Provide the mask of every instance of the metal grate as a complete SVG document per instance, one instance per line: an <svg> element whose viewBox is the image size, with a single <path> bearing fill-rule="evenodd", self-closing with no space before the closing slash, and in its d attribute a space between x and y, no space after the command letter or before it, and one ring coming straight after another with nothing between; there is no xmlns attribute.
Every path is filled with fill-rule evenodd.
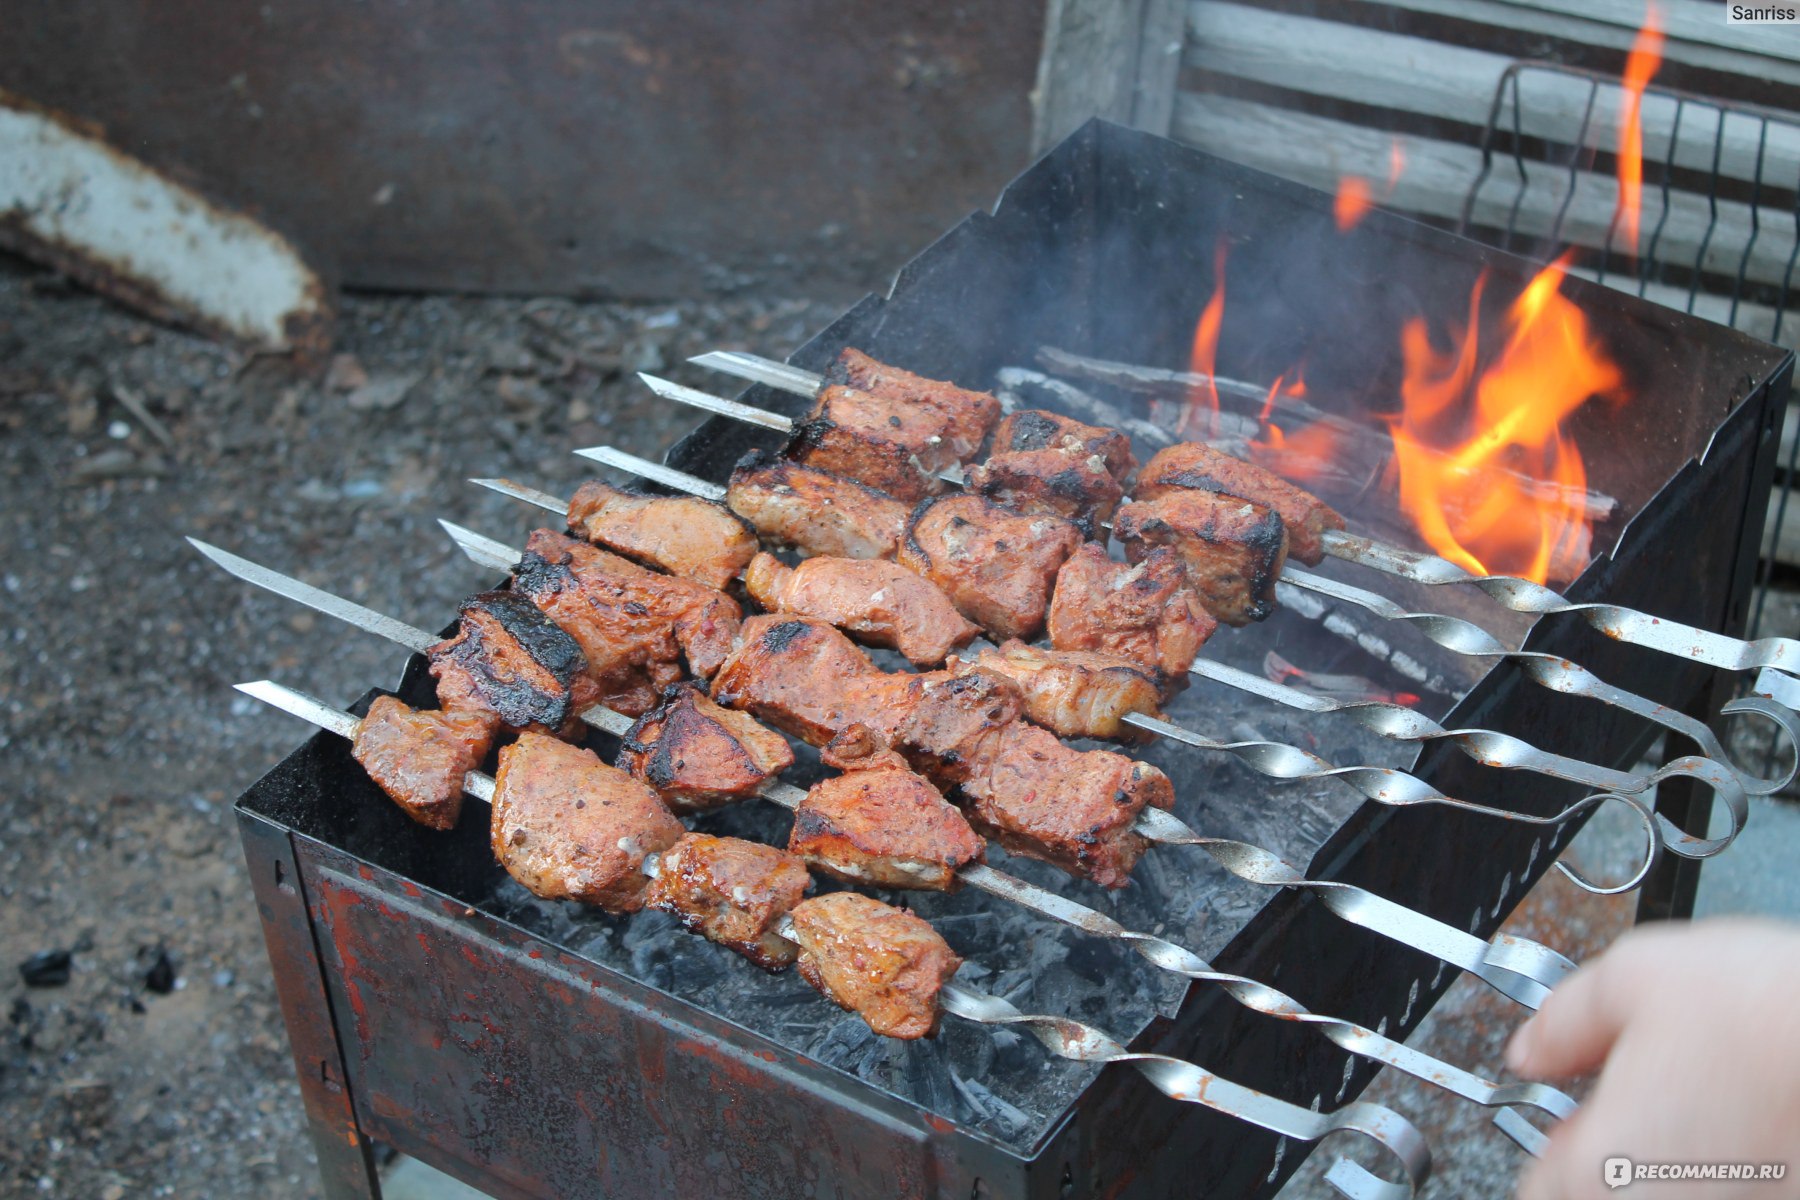
<svg viewBox="0 0 1800 1200"><path fill-rule="evenodd" d="M1574 272L1788 347L1800 346L1800 320L1788 311L1800 248L1800 113L1717 99L1652 83L1641 101L1643 177L1639 246L1631 247L1622 219L1616 145L1626 92L1616 75L1552 63L1521 59L1501 73L1481 140L1481 167L1465 198L1458 232L1546 261L1566 247L1575 251ZM1751 637L1759 634L1800 457L1800 431L1790 409L1750 622Z"/></svg>

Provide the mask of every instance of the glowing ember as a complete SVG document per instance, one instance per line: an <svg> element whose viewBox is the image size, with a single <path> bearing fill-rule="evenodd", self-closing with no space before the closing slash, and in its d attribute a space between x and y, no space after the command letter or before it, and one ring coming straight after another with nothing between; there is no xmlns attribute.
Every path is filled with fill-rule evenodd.
<svg viewBox="0 0 1800 1200"><path fill-rule="evenodd" d="M1618 156L1619 200L1618 218L1622 222L1626 249L1634 258L1638 253L1641 222L1642 168L1642 100L1645 89L1660 67L1664 42L1660 11L1654 3L1648 7L1645 23L1634 41L1622 79L1623 95Z"/></svg>
<svg viewBox="0 0 1800 1200"><path fill-rule="evenodd" d="M1590 527L1585 513L1555 498L1557 493L1577 495L1586 489L1585 469L1578 448L1559 424L1595 395L1622 400L1622 373L1593 338L1580 308L1559 293L1569 260L1567 254L1533 279L1508 310L1502 346L1483 370L1477 335L1483 280L1472 290L1467 327L1453 334L1449 351L1437 351L1422 317L1408 322L1401 333L1405 373L1402 413L1390 419L1401 506L1434 551L1474 571L1520 575L1541 582L1574 578L1590 559ZM1531 488L1532 479L1554 482L1556 489Z"/></svg>
<svg viewBox="0 0 1800 1200"><path fill-rule="evenodd" d="M1221 237L1215 247L1214 290L1196 324L1190 357L1190 372L1203 377L1202 382L1189 388L1185 407L1178 431L1184 435L1201 430L1206 437L1216 436L1220 406L1214 378L1218 340L1224 312L1227 242Z"/></svg>

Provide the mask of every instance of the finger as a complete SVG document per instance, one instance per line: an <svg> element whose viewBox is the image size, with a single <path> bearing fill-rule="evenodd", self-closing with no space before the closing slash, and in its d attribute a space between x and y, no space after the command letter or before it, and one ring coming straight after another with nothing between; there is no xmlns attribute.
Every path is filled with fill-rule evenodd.
<svg viewBox="0 0 1800 1200"><path fill-rule="evenodd" d="M1562 1121L1551 1133L1549 1143L1541 1157L1530 1160L1521 1172L1516 1188L1516 1200L1575 1200L1600 1194L1604 1189L1600 1182L1600 1160L1588 1161L1591 1157L1582 1134L1585 1109Z"/></svg>
<svg viewBox="0 0 1800 1200"><path fill-rule="evenodd" d="M1640 1001L1650 993L1638 984L1644 962L1654 964L1658 951L1652 944L1660 938L1628 936L1596 960L1587 965L1554 990L1537 1014L1516 1032L1507 1048L1506 1061L1511 1070L1530 1078L1558 1078L1589 1072L1601 1064Z"/></svg>

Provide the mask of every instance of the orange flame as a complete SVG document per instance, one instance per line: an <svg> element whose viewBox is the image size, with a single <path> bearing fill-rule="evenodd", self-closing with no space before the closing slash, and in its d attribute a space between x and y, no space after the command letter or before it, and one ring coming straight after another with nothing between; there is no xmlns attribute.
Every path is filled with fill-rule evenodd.
<svg viewBox="0 0 1800 1200"><path fill-rule="evenodd" d="M1338 229L1342 232L1350 230L1362 220L1376 204L1371 183L1360 176L1346 175L1340 178L1334 204L1334 215ZM1391 198L1404 170L1405 156L1400 139L1395 138L1390 143L1389 168L1382 200Z"/></svg>
<svg viewBox="0 0 1800 1200"><path fill-rule="evenodd" d="M1225 302L1225 269L1228 245L1222 236L1215 246L1214 290L1196 324L1190 357L1190 372L1204 377L1202 382L1189 388L1186 407L1178 430L1185 436L1200 426L1200 414L1205 412L1206 436L1216 436L1220 403L1214 378L1218 343Z"/></svg>
<svg viewBox="0 0 1800 1200"><path fill-rule="evenodd" d="M1409 321L1403 329L1403 412L1390 419L1401 506L1434 551L1476 572L1516 574L1541 582L1572 579L1587 565L1592 533L1583 507L1568 501L1586 491L1586 471L1577 447L1559 425L1593 396L1622 398L1623 373L1594 339L1580 309L1559 292L1571 256L1566 255L1538 274L1508 309L1504 340L1490 366L1479 373L1479 310L1485 279L1472 289L1468 322L1446 353L1436 350L1423 318Z"/></svg>
<svg viewBox="0 0 1800 1200"><path fill-rule="evenodd" d="M1634 257L1638 254L1641 223L1642 167L1643 142L1641 114L1643 92L1660 67L1664 42L1660 9L1653 3L1648 6L1645 23L1636 36L1622 77L1623 97L1618 157L1619 211L1628 252Z"/></svg>

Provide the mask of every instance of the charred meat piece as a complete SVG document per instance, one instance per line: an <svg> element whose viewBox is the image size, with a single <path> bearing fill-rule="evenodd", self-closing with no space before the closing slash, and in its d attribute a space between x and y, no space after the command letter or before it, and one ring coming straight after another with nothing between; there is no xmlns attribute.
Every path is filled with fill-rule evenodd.
<svg viewBox="0 0 1800 1200"><path fill-rule="evenodd" d="M940 664L953 649L966 645L979 631L958 612L943 591L932 582L893 562L825 557L810 558L791 569L769 554L758 554L745 573L745 586L751 597L766 609L825 620L870 644L894 648L918 667Z"/></svg>
<svg viewBox="0 0 1800 1200"><path fill-rule="evenodd" d="M853 348L845 348L825 376L826 387L845 386L894 404L922 408L944 418L944 447L957 462L972 458L1000 417L1000 405L992 394L964 389L947 382L931 380L881 362Z"/></svg>
<svg viewBox="0 0 1800 1200"><path fill-rule="evenodd" d="M584 483L571 498L567 516L569 527L582 539L712 589L726 588L759 549L754 529L724 506L701 498L652 496L614 488L600 481Z"/></svg>
<svg viewBox="0 0 1800 1200"><path fill-rule="evenodd" d="M894 498L848 478L795 463L763 451L753 451L740 459L728 483L727 505L751 524L764 539L795 547L807 555L830 555L851 558L893 558L906 524L907 506Z"/></svg>
<svg viewBox="0 0 1800 1200"><path fill-rule="evenodd" d="M997 638L1031 638L1041 630L1056 572L1083 539L1072 523L1049 515L1028 516L1010 511L978 495L958 494L922 501L909 520L897 561L943 588L958 611Z"/></svg>
<svg viewBox="0 0 1800 1200"><path fill-rule="evenodd" d="M514 588L524 592L582 643L597 676L605 680L619 674L646 676L657 690L681 678L680 661L684 656L694 674L704 678L716 671L734 641L743 612L737 602L723 593L685 579L659 574L581 541L546 529L533 531L514 577Z"/></svg>
<svg viewBox="0 0 1800 1200"><path fill-rule="evenodd" d="M1316 497L1263 468L1195 441L1168 446L1153 457L1139 476L1136 498L1150 500L1174 490L1199 490L1253 503L1276 512L1288 532L1290 556L1307 565L1317 565L1324 558L1323 534L1328 530L1344 530L1345 518Z"/></svg>
<svg viewBox="0 0 1800 1200"><path fill-rule="evenodd" d="M1104 458L1077 450L1047 448L1036 450L999 452L969 470L968 479L973 491L1022 513L1058 516L1075 523L1089 539L1111 519L1124 493L1116 479L1107 471Z"/></svg>
<svg viewBox="0 0 1800 1200"><path fill-rule="evenodd" d="M943 891L952 888L958 868L983 859L986 846L959 811L919 775L876 758L873 765L815 783L796 811L787 849L813 866L839 878L886 887Z"/></svg>
<svg viewBox="0 0 1800 1200"><path fill-rule="evenodd" d="M378 785L415 821L432 829L447 830L457 825L462 805L464 776L479 766L490 748L498 722L487 712L415 710L393 696L378 696L357 728L352 744L352 755Z"/></svg>
<svg viewBox="0 0 1800 1200"><path fill-rule="evenodd" d="M674 812L683 814L715 808L752 795L795 762L787 740L745 713L725 709L712 702L697 684L672 684L656 707L642 715L625 736L618 765L654 788Z"/></svg>
<svg viewBox="0 0 1800 1200"><path fill-rule="evenodd" d="M1122 888L1149 842L1132 828L1145 804L1168 809L1174 800L1170 780L1156 768L1108 751L1078 751L1066 746L1049 731L1018 721L991 740L986 757L960 786L965 809L974 827L997 840L1007 851L1049 862L1107 888Z"/></svg>
<svg viewBox="0 0 1800 1200"><path fill-rule="evenodd" d="M1129 438L1123 432L1110 428L1090 425L1048 410L1021 410L1005 416L995 431L991 454L1058 449L1074 449L1086 456L1097 455L1104 460L1106 470L1122 487L1128 485L1138 464L1132 452Z"/></svg>
<svg viewBox="0 0 1800 1200"><path fill-rule="evenodd" d="M889 723L877 733L904 755L913 768L947 784L959 783L984 756L986 747L999 732L1017 720L1025 704L1015 683L1001 675L979 670L960 673L946 670L909 676L902 674L886 678L912 682L909 690L879 714Z"/></svg>
<svg viewBox="0 0 1800 1200"><path fill-rule="evenodd" d="M744 622L738 646L713 679L713 699L722 705L744 711L813 745L824 745L841 729L861 720L860 697L845 694L851 682L886 678L860 648L831 626L821 621L772 614L753 617Z"/></svg>
<svg viewBox="0 0 1800 1200"><path fill-rule="evenodd" d="M442 710L487 712L512 729L566 730L579 712L585 695L579 685L590 680L587 660L576 640L554 623L525 596L511 590L479 593L462 602L459 633L427 651Z"/></svg>
<svg viewBox="0 0 1800 1200"><path fill-rule="evenodd" d="M939 1015L938 992L960 967L961 960L929 924L914 915L860 894L845 892L811 898L796 905L791 914L794 936L800 945L798 969L810 984L844 1009L857 1013L877 1034L900 1039L915 1039L935 1034Z"/></svg>
<svg viewBox="0 0 1800 1200"><path fill-rule="evenodd" d="M1185 571L1175 551L1160 547L1152 549L1135 564L1112 561L1101 544L1085 543L1059 570L1047 621L1047 631L1056 650L1094 652L1122 657L1151 672L1167 695L1181 685L1199 649L1219 626L1188 585Z"/></svg>
<svg viewBox="0 0 1800 1200"><path fill-rule="evenodd" d="M640 909L647 880L642 870L645 857L671 848L686 832L652 789L623 771L603 763L592 752L529 731L501 751L492 806L490 840L494 855L517 882L539 897L589 902L617 914Z"/></svg>
<svg viewBox="0 0 1800 1200"><path fill-rule="evenodd" d="M1222 622L1239 626L1268 617L1276 609L1275 584L1287 558L1288 537L1282 520L1268 508L1210 492L1170 489L1153 500L1135 500L1120 506L1113 528L1131 562L1143 562L1156 546L1166 546L1180 555L1189 582L1210 614Z"/></svg>
<svg viewBox="0 0 1800 1200"><path fill-rule="evenodd" d="M796 960L798 946L773 931L774 924L801 901L812 880L801 860L775 847L728 837L688 834L660 856L656 876L645 891L645 906L672 913L689 929L739 953L770 972L779 971Z"/></svg>
<svg viewBox="0 0 1800 1200"><path fill-rule="evenodd" d="M1158 716L1160 692L1151 675L1133 662L1111 655L1080 651L1043 650L1012 639L996 649L984 649L972 660L960 660L954 668L960 675L980 670L1009 678L1023 694L1026 717L1063 737L1141 740L1147 735L1122 723L1128 713Z"/></svg>
<svg viewBox="0 0 1800 1200"><path fill-rule="evenodd" d="M938 473L960 462L952 418L939 409L845 386L825 386L810 417L798 425L784 452L793 460L862 482L910 503L944 490Z"/></svg>

